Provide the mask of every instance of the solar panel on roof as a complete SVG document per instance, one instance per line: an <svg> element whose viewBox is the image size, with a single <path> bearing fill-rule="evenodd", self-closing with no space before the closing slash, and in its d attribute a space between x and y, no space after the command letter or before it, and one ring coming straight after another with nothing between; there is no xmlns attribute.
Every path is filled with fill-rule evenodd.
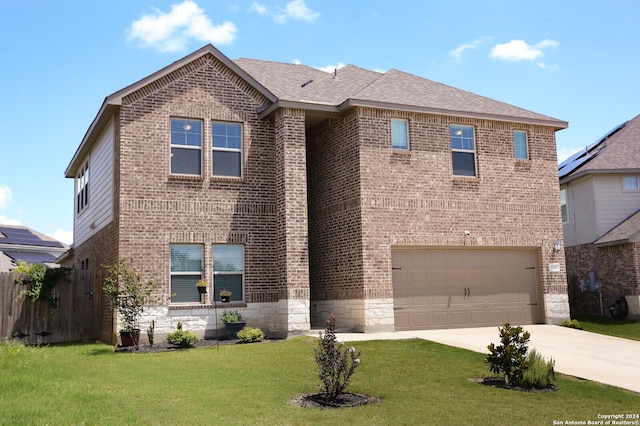
<svg viewBox="0 0 640 426"><path fill-rule="evenodd" d="M28 263L39 263L37 264L51 263L55 262L55 257L47 253L37 253L21 252L7 251L3 251L3 253L14 259L15 262L24 261Z"/></svg>
<svg viewBox="0 0 640 426"><path fill-rule="evenodd" d="M55 241L44 240L27 229L21 228L0 227L0 231L7 237L3 239L3 243L24 245L28 245L50 247L64 247L59 242Z"/></svg>

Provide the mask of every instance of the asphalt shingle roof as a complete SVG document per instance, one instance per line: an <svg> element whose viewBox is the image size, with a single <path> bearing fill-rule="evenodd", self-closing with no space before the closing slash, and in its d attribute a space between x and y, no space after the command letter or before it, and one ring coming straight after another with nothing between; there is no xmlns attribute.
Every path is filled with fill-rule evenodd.
<svg viewBox="0 0 640 426"><path fill-rule="evenodd" d="M638 211L596 241L594 244L599 245L617 244L627 242L634 239L640 232L640 211Z"/></svg>

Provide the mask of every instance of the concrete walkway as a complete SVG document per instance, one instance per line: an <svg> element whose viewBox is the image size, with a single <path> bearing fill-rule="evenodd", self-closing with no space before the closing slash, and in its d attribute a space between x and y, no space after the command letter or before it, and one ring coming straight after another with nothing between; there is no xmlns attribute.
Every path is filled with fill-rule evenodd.
<svg viewBox="0 0 640 426"><path fill-rule="evenodd" d="M630 390L640 393L640 341L629 340L558 326L537 324L522 327L531 334L529 348L535 348L545 357L555 359L555 370L561 373ZM498 327L484 327L457 329L406 331L387 333L335 333L339 341L390 340L417 338L432 341L481 353L488 354L487 346L491 343L499 344ZM318 336L318 331L314 331L311 335Z"/></svg>

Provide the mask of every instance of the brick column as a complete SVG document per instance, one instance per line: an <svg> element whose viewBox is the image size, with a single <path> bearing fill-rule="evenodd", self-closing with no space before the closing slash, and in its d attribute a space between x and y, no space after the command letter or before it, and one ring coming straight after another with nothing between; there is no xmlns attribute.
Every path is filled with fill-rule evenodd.
<svg viewBox="0 0 640 426"><path fill-rule="evenodd" d="M309 294L308 226L305 118L304 110L284 108L276 111L275 124L276 175L278 239L275 257L279 272L279 305L280 331L287 336L305 333L310 330Z"/></svg>

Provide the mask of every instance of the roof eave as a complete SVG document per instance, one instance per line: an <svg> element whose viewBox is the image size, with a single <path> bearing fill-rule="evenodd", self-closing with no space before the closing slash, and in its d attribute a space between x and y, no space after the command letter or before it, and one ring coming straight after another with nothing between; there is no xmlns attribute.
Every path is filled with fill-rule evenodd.
<svg viewBox="0 0 640 426"><path fill-rule="evenodd" d="M558 181L560 185L566 184L578 179L589 175L612 174L636 174L640 173L640 168L623 168L619 169L588 169L582 170L576 173L568 175Z"/></svg>

